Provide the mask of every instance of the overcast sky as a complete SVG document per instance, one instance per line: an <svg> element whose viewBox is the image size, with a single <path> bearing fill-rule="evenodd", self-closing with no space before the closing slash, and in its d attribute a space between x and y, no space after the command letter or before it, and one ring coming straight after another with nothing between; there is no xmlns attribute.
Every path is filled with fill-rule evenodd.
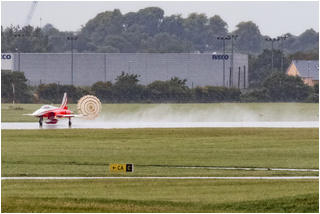
<svg viewBox="0 0 320 214"><path fill-rule="evenodd" d="M162 8L165 12L165 16L169 16L175 14L181 14L185 18L191 13L205 13L208 18L218 14L228 25L229 32L236 30L236 25L243 21L253 21L259 28L262 35L273 37L279 36L288 33L298 36L306 30L312 28L319 33L319 1L89 1L38 1L31 23L32 26L39 27L49 23L61 31L77 31L91 19L93 19L99 12L112 11L117 8L124 14L131 12L136 12L140 9L153 6ZM4 28L11 25L16 26L18 25L23 26L27 17L33 1L1 1L1 24Z"/></svg>

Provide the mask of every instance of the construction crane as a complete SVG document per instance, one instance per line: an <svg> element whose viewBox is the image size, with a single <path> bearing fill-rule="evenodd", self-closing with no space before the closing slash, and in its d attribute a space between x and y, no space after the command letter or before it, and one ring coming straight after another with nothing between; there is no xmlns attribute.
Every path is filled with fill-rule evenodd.
<svg viewBox="0 0 320 214"><path fill-rule="evenodd" d="M31 20L36 7L38 2L37 1L33 1L32 4L32 5L29 11L27 18L26 18L24 26L26 26L30 25Z"/></svg>

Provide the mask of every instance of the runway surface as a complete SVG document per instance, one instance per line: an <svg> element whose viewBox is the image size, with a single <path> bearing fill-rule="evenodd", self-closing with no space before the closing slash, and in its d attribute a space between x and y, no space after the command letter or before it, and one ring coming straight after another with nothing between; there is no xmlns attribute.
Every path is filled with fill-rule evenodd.
<svg viewBox="0 0 320 214"><path fill-rule="evenodd" d="M285 177L1 177L1 180L71 180L92 179L114 179L112 180L121 179L171 179L169 180L179 179L183 180L188 179L202 179L206 180L210 179L214 179L235 180L252 180L256 179L269 180L284 180L305 179L319 179L319 177L317 176L292 176L288 177L289 176Z"/></svg>
<svg viewBox="0 0 320 214"><path fill-rule="evenodd" d="M204 127L225 128L239 128L246 127L250 128L254 127L261 128L319 128L319 121L280 122L229 122L98 122L78 120L74 120L72 127L74 129L120 129L143 128L200 128ZM1 123L1 129L5 130L6 129L21 129L25 130L30 129L69 129L67 121L60 121L56 124L52 125L48 124L44 124L42 128L40 128L38 123Z"/></svg>

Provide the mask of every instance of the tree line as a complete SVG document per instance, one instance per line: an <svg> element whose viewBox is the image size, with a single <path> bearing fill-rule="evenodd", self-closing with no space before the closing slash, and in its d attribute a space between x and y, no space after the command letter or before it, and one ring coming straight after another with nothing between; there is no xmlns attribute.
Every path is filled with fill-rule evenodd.
<svg viewBox="0 0 320 214"><path fill-rule="evenodd" d="M21 28L18 26L13 26L5 28L1 27L1 42L2 52L15 52L19 50L24 53L41 53L45 52L58 53L70 52L71 46L71 42L67 40L67 36L76 36L77 40L74 43L74 51L81 53L87 52L102 53L166 53L217 52L223 50L223 42L216 37L224 37L231 34L238 36L234 43L234 51L246 54L256 55L261 53L265 49L271 49L271 43L266 41L267 36L261 34L258 26L251 21L241 22L237 25L235 30L231 32L228 31L228 25L218 14L212 17L208 17L202 13L191 13L185 18L179 15L164 16L164 10L158 7L148 7L135 12L131 12L124 14L118 9L97 14L94 18L90 20L77 32L63 32L58 30L51 24L47 24L41 28L29 26ZM306 29L305 32L298 36L286 33L287 38L283 43L284 53L291 54L300 51L318 53L319 41L319 33L311 29ZM226 40L226 51L231 50L231 42ZM281 42L274 42L275 49L281 49Z"/></svg>
<svg viewBox="0 0 320 214"><path fill-rule="evenodd" d="M319 98L319 83L312 87L305 84L299 76L289 76L283 73L278 72L274 73L265 80L261 88L252 91L244 92L237 88L233 88L210 86L190 88L186 86L186 79L181 79L177 77L172 78L166 81L155 81L147 85L143 85L139 84L139 76L135 74L128 74L123 72L115 79L115 83L98 81L90 87L77 87L72 85L44 84L32 87L27 85L27 81L23 72L13 71L1 71L1 98L2 102L31 103L60 103L64 92L68 93L69 103L76 103L83 95L92 94L96 96L104 103L206 103L229 102L318 102ZM15 89L13 94L13 85Z"/></svg>
<svg viewBox="0 0 320 214"><path fill-rule="evenodd" d="M210 102L255 101L259 102L280 101L296 101L300 102L317 97L316 89L301 85L301 80L293 81L290 76L288 87L294 82L306 93L275 98L267 83L278 72L278 78L285 78L279 82L287 81L286 76L282 71L281 60L284 54L283 66L285 70L293 60L319 60L319 33L310 28L298 36L287 33L288 38L283 43L284 53L281 49L281 41L275 42L272 55L270 42L266 42L267 36L261 35L259 27L251 21L239 23L233 32L228 32L228 24L217 15L208 18L205 14L192 13L186 19L180 15L164 16L164 11L157 7L149 7L138 11L123 14L117 9L100 13L90 20L77 32L61 32L49 23L42 28L12 26L5 29L1 26L1 44L2 52L43 53L60 53L71 52L71 42L67 40L68 35L78 37L74 42L74 51L80 53L137 53L141 52L156 53L170 53L211 52L222 51L224 43L216 38L220 36L239 35L234 42L234 51L249 55L249 84L251 92L244 93L234 88L216 87L212 86L189 88L185 85L185 81L177 77L167 81L156 81L146 86L138 84L140 77L123 73L113 82L99 82L89 87L64 86L52 84L31 87L24 84L26 80L22 72L1 72L2 78L2 102L12 102L12 83L16 87L15 99L20 102L53 102L60 101L63 91L67 91L70 95L71 100L76 100L83 94L95 94L105 102ZM231 50L231 42L226 40L226 48L227 52ZM271 58L274 54L274 69L271 68Z"/></svg>

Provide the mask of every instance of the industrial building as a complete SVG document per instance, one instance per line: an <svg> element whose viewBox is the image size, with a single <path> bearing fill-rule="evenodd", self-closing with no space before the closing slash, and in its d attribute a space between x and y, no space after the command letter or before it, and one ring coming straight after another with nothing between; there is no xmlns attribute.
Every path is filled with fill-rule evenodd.
<svg viewBox="0 0 320 214"><path fill-rule="evenodd" d="M28 80L28 84L33 85L56 83L61 85L90 86L98 81L110 81L114 83L117 76L124 72L130 74L135 74L139 75L139 84L146 85L158 80L163 81L167 81L174 77L178 77L181 79L187 79L186 83L188 87L205 86L231 86L243 89L248 87L248 56L243 54L235 53L233 55L228 53L224 55L218 53L210 54L167 53L74 53L72 58L72 53L2 53L2 58L1 62L2 70L23 71Z"/></svg>

